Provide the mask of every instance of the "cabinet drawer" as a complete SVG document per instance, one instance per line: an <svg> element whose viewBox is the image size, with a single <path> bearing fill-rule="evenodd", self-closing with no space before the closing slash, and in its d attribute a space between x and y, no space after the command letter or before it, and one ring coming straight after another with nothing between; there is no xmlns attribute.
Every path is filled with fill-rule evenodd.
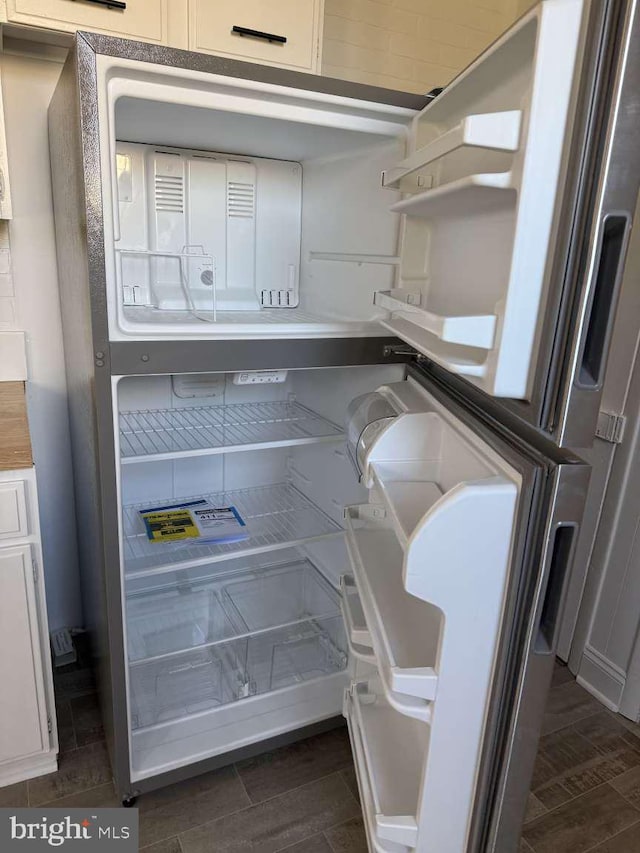
<svg viewBox="0 0 640 853"><path fill-rule="evenodd" d="M53 29L71 32L82 29L161 43L168 43L168 0L126 0L126 9L110 8L92 0L7 0L7 17L10 22L20 23L48 29Z"/></svg>
<svg viewBox="0 0 640 853"><path fill-rule="evenodd" d="M207 0L189 0L189 47L193 50L222 54L266 64L310 70L315 68L319 30L319 0L276 0L270 3L263 0L242 0L234 3L228 2L212 3ZM266 38L234 32L233 27L248 29L286 39L286 41L270 41Z"/></svg>
<svg viewBox="0 0 640 853"><path fill-rule="evenodd" d="M28 518L26 502L26 483L21 481L0 482L0 540L20 538L29 535Z"/></svg>

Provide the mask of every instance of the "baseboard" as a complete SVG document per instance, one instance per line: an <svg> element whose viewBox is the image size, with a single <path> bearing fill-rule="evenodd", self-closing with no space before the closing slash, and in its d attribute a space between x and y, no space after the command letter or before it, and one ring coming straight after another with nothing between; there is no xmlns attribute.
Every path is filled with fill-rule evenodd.
<svg viewBox="0 0 640 853"><path fill-rule="evenodd" d="M57 752L51 751L46 752L46 753L10 762L5 765L0 765L0 788L6 786L51 773L57 771L58 767L57 756Z"/></svg>
<svg viewBox="0 0 640 853"><path fill-rule="evenodd" d="M610 710L618 712L626 680L626 673L593 648L587 645L584 650L577 676L577 682Z"/></svg>

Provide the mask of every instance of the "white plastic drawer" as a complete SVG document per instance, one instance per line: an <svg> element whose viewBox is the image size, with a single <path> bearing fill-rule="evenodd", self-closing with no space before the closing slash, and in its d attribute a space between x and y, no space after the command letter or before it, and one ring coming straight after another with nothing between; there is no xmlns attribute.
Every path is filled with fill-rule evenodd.
<svg viewBox="0 0 640 853"><path fill-rule="evenodd" d="M26 499L26 482L19 481L0 482L0 540L15 539L27 536L29 532L28 517Z"/></svg>
<svg viewBox="0 0 640 853"><path fill-rule="evenodd" d="M310 70L314 67L318 22L318 0L278 0L268 3L257 0L241 0L237 2L212 3L207 0L189 0L189 18L190 24L189 49L233 56L267 64ZM234 27L241 28L286 39L284 42L253 35L234 32Z"/></svg>

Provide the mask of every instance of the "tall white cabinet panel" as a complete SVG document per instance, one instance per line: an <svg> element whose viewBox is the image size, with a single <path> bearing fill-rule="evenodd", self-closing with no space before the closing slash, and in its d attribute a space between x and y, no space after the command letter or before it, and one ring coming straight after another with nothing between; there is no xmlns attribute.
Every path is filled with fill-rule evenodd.
<svg viewBox="0 0 640 853"><path fill-rule="evenodd" d="M186 11L183 0L130 0L109 7L93 0L7 0L7 20L12 23L67 32L85 30L110 35L143 40L154 43L183 47L180 35L180 18L186 18Z"/></svg>
<svg viewBox="0 0 640 853"><path fill-rule="evenodd" d="M55 771L58 746L41 549L40 544L35 469L29 468L12 471L0 471L0 686L0 787Z"/></svg>
<svg viewBox="0 0 640 853"><path fill-rule="evenodd" d="M213 4L205 0L189 0L189 49L217 54L261 63L317 73L319 69L323 5L322 0L276 0L269 2L262 0L241 0L237 3L226 0Z"/></svg>
<svg viewBox="0 0 640 853"><path fill-rule="evenodd" d="M48 747L49 736L42 660L39 648L37 606L31 545L21 545L16 547L0 549L0 596L3 608L3 617L0 621L0 644L4 651L0 656L0 679L3 694L0 733L0 763L41 752Z"/></svg>

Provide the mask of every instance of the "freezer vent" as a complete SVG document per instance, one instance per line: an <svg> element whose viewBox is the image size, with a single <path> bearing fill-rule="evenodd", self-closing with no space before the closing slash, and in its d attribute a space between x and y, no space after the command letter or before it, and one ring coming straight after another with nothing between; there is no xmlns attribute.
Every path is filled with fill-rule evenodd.
<svg viewBox="0 0 640 853"><path fill-rule="evenodd" d="M229 181L227 187L227 215L230 217L249 218L253 218L255 213L255 188L254 184L236 181Z"/></svg>
<svg viewBox="0 0 640 853"><path fill-rule="evenodd" d="M166 211L183 213L184 208L184 181L182 175L167 175L155 174L155 206L157 211Z"/></svg>

